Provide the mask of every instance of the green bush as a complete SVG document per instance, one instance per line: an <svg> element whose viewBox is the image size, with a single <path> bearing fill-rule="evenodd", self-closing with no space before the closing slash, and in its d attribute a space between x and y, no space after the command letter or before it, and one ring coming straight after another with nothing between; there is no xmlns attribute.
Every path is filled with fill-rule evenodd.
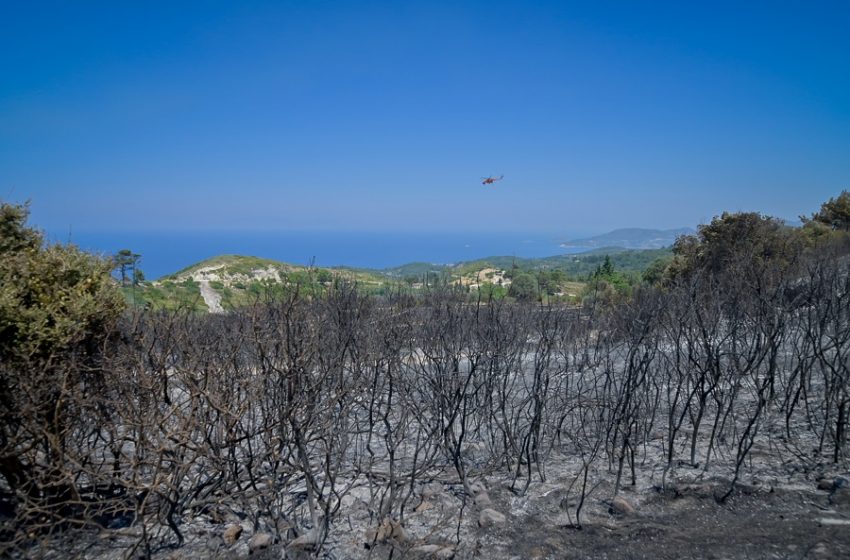
<svg viewBox="0 0 850 560"><path fill-rule="evenodd" d="M80 423L89 421L104 410L94 405L105 385L100 376L100 356L104 344L126 304L111 274L112 262L84 252L72 245L45 244L42 234L26 225L28 207L0 202L0 474L16 495L37 501L47 511L73 496L73 483L64 475L66 439Z"/></svg>
<svg viewBox="0 0 850 560"><path fill-rule="evenodd" d="M522 272L515 275L512 280L509 291L509 295L515 298L519 301L535 301L538 297L538 290L537 281L533 275Z"/></svg>
<svg viewBox="0 0 850 560"><path fill-rule="evenodd" d="M110 275L112 262L84 252L72 245L44 245L42 234L24 225L29 212L26 207L0 203L0 230L3 236L0 242L0 359L13 362L20 359L46 358L80 343L92 342L102 336L124 309L123 298Z"/></svg>

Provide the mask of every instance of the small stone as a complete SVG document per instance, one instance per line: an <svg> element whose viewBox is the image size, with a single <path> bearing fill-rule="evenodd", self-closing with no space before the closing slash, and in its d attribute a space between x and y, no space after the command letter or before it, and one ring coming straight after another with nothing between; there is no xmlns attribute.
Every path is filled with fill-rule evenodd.
<svg viewBox="0 0 850 560"><path fill-rule="evenodd" d="M303 550L312 550L316 548L319 542L319 532L312 530L306 532L294 539L287 545L287 549L292 550L298 549Z"/></svg>
<svg viewBox="0 0 850 560"><path fill-rule="evenodd" d="M211 551L217 551L223 547L224 543L222 536L217 534L209 534L206 543L206 548Z"/></svg>
<svg viewBox="0 0 850 560"><path fill-rule="evenodd" d="M481 511L478 522L480 527L488 527L500 525L504 525L506 523L506 519L505 515L493 509L487 508Z"/></svg>
<svg viewBox="0 0 850 560"><path fill-rule="evenodd" d="M492 505L492 502L489 495L486 491L482 491L474 496L474 501L476 505L480 508L486 508Z"/></svg>
<svg viewBox="0 0 850 560"><path fill-rule="evenodd" d="M611 513L616 513L622 515L630 515L634 514L636 510L635 510L634 506L621 496L616 496L611 503Z"/></svg>
<svg viewBox="0 0 850 560"><path fill-rule="evenodd" d="M831 557L831 553L829 549L826 544L821 542L816 545L811 549L811 553L813 557L818 558L826 558Z"/></svg>
<svg viewBox="0 0 850 560"><path fill-rule="evenodd" d="M385 543L391 540L398 544L403 544L408 540L408 536L403 526L397 521L390 519L386 519L376 528L371 528L366 531L366 540L367 544L376 543Z"/></svg>
<svg viewBox="0 0 850 560"><path fill-rule="evenodd" d="M450 547L442 547L434 554L434 558L445 560L449 560L455 556L455 552L454 548Z"/></svg>
<svg viewBox="0 0 850 560"><path fill-rule="evenodd" d="M455 556L455 550L450 546L444 546L436 544L423 544L410 549L409 553L410 557L417 558L431 558L445 560L449 560Z"/></svg>
<svg viewBox="0 0 850 560"><path fill-rule="evenodd" d="M274 540L272 534L260 532L253 535L249 541L248 546L249 550L249 554L268 548L273 544Z"/></svg>
<svg viewBox="0 0 850 560"><path fill-rule="evenodd" d="M401 524L395 521L391 521L391 528L390 539L394 541L399 544L404 544L409 540L407 532Z"/></svg>
<svg viewBox="0 0 850 560"><path fill-rule="evenodd" d="M414 511L417 512L421 512L429 510L433 508L434 506L431 502L427 501L424 501L418 505L415 509Z"/></svg>
<svg viewBox="0 0 850 560"><path fill-rule="evenodd" d="M475 496L487 490L485 485L480 481L475 481L469 485L469 491Z"/></svg>
<svg viewBox="0 0 850 560"><path fill-rule="evenodd" d="M223 534L223 539L225 544L231 545L237 541L240 537L243 531L243 527L238 524L230 524L225 530Z"/></svg>

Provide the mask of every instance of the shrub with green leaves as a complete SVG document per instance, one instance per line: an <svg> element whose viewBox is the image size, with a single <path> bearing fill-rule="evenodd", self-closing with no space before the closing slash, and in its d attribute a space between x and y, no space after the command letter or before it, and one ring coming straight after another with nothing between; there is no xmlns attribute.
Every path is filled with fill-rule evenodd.
<svg viewBox="0 0 850 560"><path fill-rule="evenodd" d="M42 234L24 225L29 211L25 208L4 203L0 207L0 230L3 236L0 240L0 356L5 362L37 358L45 359L79 344L91 343L102 336L105 331L117 318L123 309L123 299L110 275L112 265L110 261L84 252L72 245L44 245Z"/></svg>
<svg viewBox="0 0 850 560"><path fill-rule="evenodd" d="M114 280L110 276L112 262L84 252L72 245L46 244L41 233L26 226L28 207L0 202L0 475L21 500L36 501L39 507L51 507L73 497L73 485L64 471L64 460L68 450L67 439L82 422L90 421L97 413L97 395L104 385L100 382L99 358L103 345L124 307L123 299Z"/></svg>
<svg viewBox="0 0 850 560"><path fill-rule="evenodd" d="M519 301L535 301L538 297L538 290L537 281L534 276L528 273L519 273L514 276L508 293Z"/></svg>

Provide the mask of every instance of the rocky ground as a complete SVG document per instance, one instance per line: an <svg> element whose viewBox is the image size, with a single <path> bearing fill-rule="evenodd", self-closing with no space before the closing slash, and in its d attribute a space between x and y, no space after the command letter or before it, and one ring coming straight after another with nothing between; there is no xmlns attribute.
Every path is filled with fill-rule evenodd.
<svg viewBox="0 0 850 560"><path fill-rule="evenodd" d="M364 545L369 535L353 533L347 543L340 542L335 548L334 558L455 558L512 559L598 558L602 559L757 558L795 559L812 558L850 558L850 489L842 488L834 492L813 488L786 489L767 486L745 486L721 505L714 495L725 491L725 485L708 482L686 485L663 492L657 490L627 491L613 504L597 500L589 506L592 513L580 529L573 526L561 506L561 493L555 488L523 498L516 497L506 488L492 488L487 491L493 508L481 509L471 504L467 507L459 544L448 529L457 529L458 499L443 493L423 502L418 508L429 515L413 515L399 543L391 538L384 544L369 549ZM285 547L277 546L265 553L274 558L286 553ZM247 540L244 546L236 546L223 553L247 554ZM447 530L432 532L442 519ZM432 528L422 521L427 517L436 522Z"/></svg>
<svg viewBox="0 0 850 560"><path fill-rule="evenodd" d="M594 488L586 502L580 528L574 524L575 494L567 491L574 476L552 469L545 482L535 481L523 495L510 488L511 478L502 473L480 478L471 485L474 496L469 498L459 481L433 481L418 485L403 523L370 521L367 489L357 487L344 499L345 504L319 557L344 559L441 558L523 559L528 558L674 559L685 558L763 558L767 559L850 558L850 479L821 464L808 472L777 476L747 477L724 503L718 500L729 487L729 479L711 477L700 469L681 466L667 476L665 488L658 486L658 476L642 472L637 485L625 487L615 499L610 479L597 472L592 476ZM276 535L267 527L253 528L247 517L231 514L224 518L205 514L183 525L187 541L180 549L155 551L154 557L177 560L192 558L314 558L312 535ZM127 538L115 533L104 534L95 542L67 552L69 556L96 558L126 557Z"/></svg>

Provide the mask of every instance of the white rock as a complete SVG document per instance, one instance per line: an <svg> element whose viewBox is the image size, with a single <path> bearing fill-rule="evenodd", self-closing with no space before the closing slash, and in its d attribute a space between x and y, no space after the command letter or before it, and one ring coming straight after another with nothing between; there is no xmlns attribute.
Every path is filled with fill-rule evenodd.
<svg viewBox="0 0 850 560"><path fill-rule="evenodd" d="M635 513L635 508L631 503L621 496L617 496L612 500L611 504L611 508L612 512L623 515L630 515Z"/></svg>
<svg viewBox="0 0 850 560"><path fill-rule="evenodd" d="M319 542L319 531L312 530L304 533L291 541L287 546L288 549L298 549L309 550L314 548Z"/></svg>
<svg viewBox="0 0 850 560"><path fill-rule="evenodd" d="M472 492L473 496L477 495L483 492L486 492L487 489L483 482L479 481L475 481L469 485L469 490Z"/></svg>
<svg viewBox="0 0 850 560"><path fill-rule="evenodd" d="M479 516L479 526L484 527L498 526L506 524L506 519L505 515L493 509L487 508L482 510Z"/></svg>
<svg viewBox="0 0 850 560"><path fill-rule="evenodd" d="M434 554L434 558L446 560L453 558L455 555L455 550L450 547L443 547Z"/></svg>
<svg viewBox="0 0 850 560"><path fill-rule="evenodd" d="M489 495L486 491L482 491L474 496L474 501L476 505L480 508L486 508L492 505L492 502Z"/></svg>
<svg viewBox="0 0 850 560"><path fill-rule="evenodd" d="M452 547L433 544L425 544L414 547L410 551L411 557L428 558L432 558L446 560L453 558L455 555L455 551Z"/></svg>
<svg viewBox="0 0 850 560"><path fill-rule="evenodd" d="M408 541L408 535L404 528L398 521L391 519L386 519L376 528L371 528L366 530L366 543L385 543L391 540L398 544L402 544Z"/></svg>
<svg viewBox="0 0 850 560"><path fill-rule="evenodd" d="M248 546L250 554L269 547L273 544L274 540L273 536L268 533L261 532L253 535L249 541Z"/></svg>

